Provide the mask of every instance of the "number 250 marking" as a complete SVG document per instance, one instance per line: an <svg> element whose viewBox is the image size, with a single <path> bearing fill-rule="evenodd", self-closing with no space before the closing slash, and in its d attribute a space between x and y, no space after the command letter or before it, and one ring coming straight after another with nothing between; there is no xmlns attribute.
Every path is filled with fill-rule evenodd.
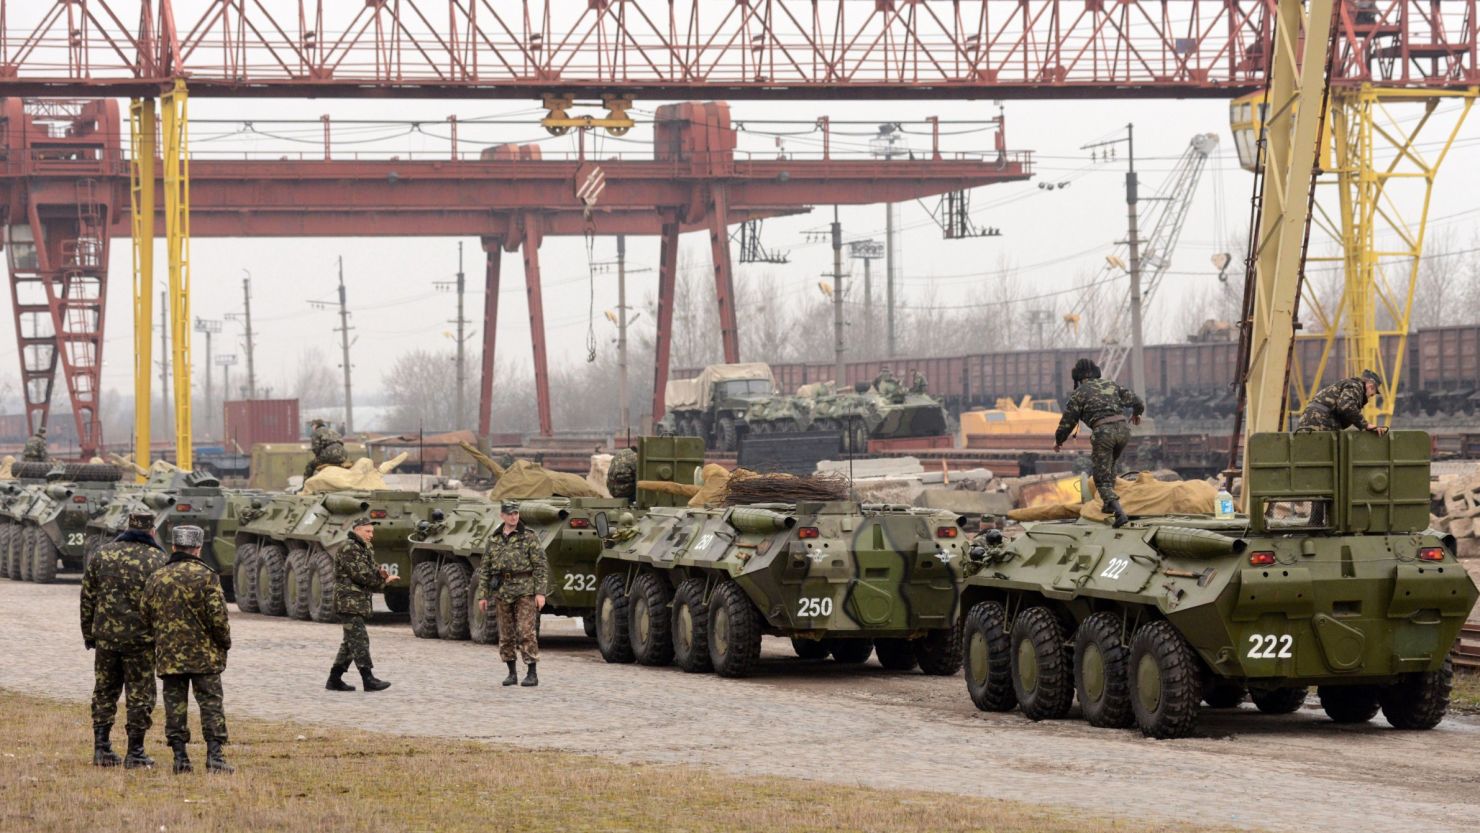
<svg viewBox="0 0 1480 833"><path fill-rule="evenodd" d="M1247 658L1258 659L1278 659L1292 658L1293 635L1253 634L1248 637L1251 646L1247 654Z"/></svg>
<svg viewBox="0 0 1480 833"><path fill-rule="evenodd" d="M826 617L831 615L833 611L833 599L829 597L811 598L804 597L799 600L799 609L798 616L806 618L821 617Z"/></svg>
<svg viewBox="0 0 1480 833"><path fill-rule="evenodd" d="M1130 565L1130 559L1116 557L1118 558L1112 558L1099 575L1100 578L1104 578L1110 580L1115 580L1121 577L1121 576Z"/></svg>

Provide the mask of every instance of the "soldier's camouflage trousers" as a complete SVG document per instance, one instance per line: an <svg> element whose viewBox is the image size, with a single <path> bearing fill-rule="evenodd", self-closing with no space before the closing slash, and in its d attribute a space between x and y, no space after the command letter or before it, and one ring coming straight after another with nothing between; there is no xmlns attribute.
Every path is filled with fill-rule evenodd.
<svg viewBox="0 0 1480 833"><path fill-rule="evenodd" d="M359 670L370 670L373 664L371 659L369 637L362 616L344 616L343 621L343 637L334 664L335 668L347 668L352 661Z"/></svg>
<svg viewBox="0 0 1480 833"><path fill-rule="evenodd" d="M97 647L95 651L95 684L91 706L92 718L94 726L111 726L115 720L119 695L126 691L126 726L129 733L144 733L152 726L152 713L156 703L157 690L154 673L154 652L152 647L141 651L123 652Z"/></svg>
<svg viewBox="0 0 1480 833"><path fill-rule="evenodd" d="M495 598L495 610L500 640L499 645L501 659L505 662L516 660L516 650L526 663L536 663L539 658L537 631L538 608L534 595L517 597L512 603Z"/></svg>
<svg viewBox="0 0 1480 833"><path fill-rule="evenodd" d="M227 732L223 704L224 694L220 674L163 675L163 699L166 717L165 737L168 743L183 742L187 743L191 740L188 719L188 696L192 687L200 714L202 733L205 740L227 742Z"/></svg>
<svg viewBox="0 0 1480 833"><path fill-rule="evenodd" d="M1131 435L1130 424L1124 421L1106 424L1093 430L1091 442L1091 459L1093 479L1101 500L1105 502L1119 499L1115 487L1115 475L1116 465L1128 442Z"/></svg>
<svg viewBox="0 0 1480 833"><path fill-rule="evenodd" d="M1308 433L1324 431L1339 431L1340 427L1330 413L1311 410L1302 413L1294 433Z"/></svg>

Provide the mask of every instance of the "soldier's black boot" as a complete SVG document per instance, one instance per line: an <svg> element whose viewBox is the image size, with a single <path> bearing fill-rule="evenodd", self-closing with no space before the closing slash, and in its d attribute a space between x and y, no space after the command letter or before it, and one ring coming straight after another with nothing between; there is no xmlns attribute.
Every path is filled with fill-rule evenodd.
<svg viewBox="0 0 1480 833"><path fill-rule="evenodd" d="M508 675L502 682L502 686L512 686L517 684L519 680L516 668L516 661L510 660L506 662L508 669Z"/></svg>
<svg viewBox="0 0 1480 833"><path fill-rule="evenodd" d="M1129 519L1118 500L1106 501L1106 507L1114 514L1114 520L1112 524L1113 528L1119 528L1128 523Z"/></svg>
<svg viewBox="0 0 1480 833"><path fill-rule="evenodd" d="M125 769L145 768L149 769L154 767L155 763L153 759L146 754L144 746L145 732L129 732L128 739L127 753L122 763Z"/></svg>
<svg viewBox="0 0 1480 833"><path fill-rule="evenodd" d="M538 679L536 669L536 663L529 663L527 666L527 672L525 677L521 683L521 686L530 687L538 685Z"/></svg>
<svg viewBox="0 0 1480 833"><path fill-rule="evenodd" d="M381 691L390 687L391 683L377 678L373 674L371 668L361 668L360 672L365 692Z"/></svg>
<svg viewBox="0 0 1480 833"><path fill-rule="evenodd" d="M193 772L193 768L186 751L186 743L183 741L173 741L170 744L174 756L172 766L172 774L178 774Z"/></svg>
<svg viewBox="0 0 1480 833"><path fill-rule="evenodd" d="M111 731L111 725L94 725L94 749L93 766L110 767L118 766L123 761L111 747L110 735Z"/></svg>
<svg viewBox="0 0 1480 833"><path fill-rule="evenodd" d="M218 740L207 740L207 752L206 765L208 773L221 774L233 774L235 769L225 761L222 752L223 741Z"/></svg>
<svg viewBox="0 0 1480 833"><path fill-rule="evenodd" d="M354 686L343 681L342 676L348 669L348 666L336 666L331 666L331 671L326 684L326 689L332 691L352 691L356 690Z"/></svg>

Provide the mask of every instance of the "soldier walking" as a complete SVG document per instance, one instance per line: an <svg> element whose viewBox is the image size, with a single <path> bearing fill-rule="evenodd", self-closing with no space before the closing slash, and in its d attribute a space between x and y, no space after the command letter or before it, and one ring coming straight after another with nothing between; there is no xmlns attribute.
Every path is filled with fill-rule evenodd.
<svg viewBox="0 0 1480 833"><path fill-rule="evenodd" d="M1145 405L1135 393L1110 380L1101 378L1101 370L1090 358L1080 358L1070 373L1075 387L1066 404L1056 432L1054 450L1058 451L1079 422L1083 421L1092 428L1091 451L1093 479L1103 503L1103 511L1113 513L1117 529L1128 521L1115 488L1116 465L1130 438L1130 424L1140 424ZM1127 423L1126 409L1132 411Z"/></svg>
<svg viewBox="0 0 1480 833"><path fill-rule="evenodd" d="M1367 403L1376 397L1379 383L1377 375L1372 370L1364 370L1361 375L1341 380L1318 391L1307 403L1300 416L1295 433L1308 433L1320 431L1339 431L1351 427L1381 436L1387 433L1387 427L1370 425L1362 414Z"/></svg>
<svg viewBox="0 0 1480 833"><path fill-rule="evenodd" d="M94 766L115 766L122 763L125 768L152 768L154 761L145 753L144 738L151 725L157 695L153 637L139 613L147 579L165 563L164 555L153 536L154 514L140 511L128 514L125 531L114 540L100 547L87 561L83 575L80 601L81 629L86 649L95 651L95 683L91 707L94 735ZM113 750L109 738L120 694L126 692L127 754L122 760Z"/></svg>
<svg viewBox="0 0 1480 833"><path fill-rule="evenodd" d="M25 443L22 454L22 460L29 462L46 462L49 458L46 439L46 428L42 426L37 428L35 432Z"/></svg>
<svg viewBox="0 0 1480 833"><path fill-rule="evenodd" d="M205 535L200 526L180 525L171 530L172 552L166 564L151 575L144 590L141 612L144 625L153 632L156 672L163 681L163 697L166 715L166 739L174 754L172 770L176 775L193 771L186 749L190 739L188 720L188 695L192 688L200 711L201 729L207 745L206 771L227 774L235 771L224 759L221 749L228 739L224 713L221 674L225 668L231 640L225 597L216 572L199 558Z"/></svg>
<svg viewBox="0 0 1480 833"><path fill-rule="evenodd" d="M518 503L506 499L500 506L502 525L490 538L489 549L479 564L477 596L480 610L487 612L490 600L494 600L501 658L506 664L509 672L502 684L509 687L517 683L523 686L538 686L536 667L539 656L537 626L540 610L544 607L548 585L548 564L537 534L522 523ZM520 682L516 669L516 647L527 665L526 677Z"/></svg>
<svg viewBox="0 0 1480 833"><path fill-rule="evenodd" d="M354 691L355 687L341 680L353 660L360 674L366 692L385 690L392 684L374 676L365 621L372 613L372 593L383 590L386 584L399 580L399 576L389 576L374 560L373 542L374 524L367 515L355 520L347 540L334 557L335 573L335 611L342 623L343 637L325 688L332 691Z"/></svg>

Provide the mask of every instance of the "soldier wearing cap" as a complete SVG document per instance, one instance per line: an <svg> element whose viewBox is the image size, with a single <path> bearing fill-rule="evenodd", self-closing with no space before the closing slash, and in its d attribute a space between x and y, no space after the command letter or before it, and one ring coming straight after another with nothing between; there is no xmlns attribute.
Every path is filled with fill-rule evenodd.
<svg viewBox="0 0 1480 833"><path fill-rule="evenodd" d="M46 440L46 428L42 426L37 428L34 434L26 441L22 454L22 460L30 462L46 462L49 457Z"/></svg>
<svg viewBox="0 0 1480 833"><path fill-rule="evenodd" d="M538 686L536 667L539 656L537 627L539 612L544 607L547 590L548 563L537 534L521 522L518 502L506 499L500 506L501 525L490 537L487 552L479 563L477 594L479 608L486 612L492 599L495 607L501 657L510 671L502 684L507 687L518 683L524 686ZM526 675L521 684L516 672L516 649L527 665Z"/></svg>
<svg viewBox="0 0 1480 833"><path fill-rule="evenodd" d="M310 445L313 457L306 465L304 473L305 481L316 473L318 469L326 465L345 465L346 453L341 435L320 418L311 420L312 430Z"/></svg>
<svg viewBox="0 0 1480 833"><path fill-rule="evenodd" d="M157 695L153 635L144 625L139 611L148 578L165 563L164 554L153 536L154 514L140 510L127 515L126 528L116 539L99 547L85 562L80 599L81 629L86 649L95 650L95 683L91 707L94 736L94 766L152 767L154 762L144 751L144 738L150 726ZM121 760L111 747L110 734L116 714L119 695L126 691L127 754Z"/></svg>
<svg viewBox="0 0 1480 833"><path fill-rule="evenodd" d="M1380 380L1372 370L1364 370L1361 375L1341 380L1318 391L1307 403L1300 416L1295 433L1307 433L1321 431L1339 431L1349 427L1381 435L1387 432L1387 427L1368 424L1363 414L1364 407L1377 396Z"/></svg>
<svg viewBox="0 0 1480 833"><path fill-rule="evenodd" d="M362 516L353 520L350 535L334 556L335 574L335 611L343 625L343 637L325 688L332 691L354 691L354 687L341 679L352 660L359 671L366 692L381 691L391 684L374 676L365 621L372 613L372 593L382 591L386 584L399 580L399 576L391 576L375 562L373 546L374 525L370 516Z"/></svg>
<svg viewBox="0 0 1480 833"><path fill-rule="evenodd" d="M221 749L228 739L224 713L221 674L225 669L231 638L224 593L216 572L200 559L205 533L199 526L180 525L171 532L171 554L165 565L153 573L145 586L141 611L144 626L153 632L156 672L163 681L163 695L166 717L166 738L174 754L172 771L177 774L193 771L186 750L190 737L188 722L188 693L193 689L199 709L202 733L207 743L207 772L229 774L235 770L225 762Z"/></svg>

